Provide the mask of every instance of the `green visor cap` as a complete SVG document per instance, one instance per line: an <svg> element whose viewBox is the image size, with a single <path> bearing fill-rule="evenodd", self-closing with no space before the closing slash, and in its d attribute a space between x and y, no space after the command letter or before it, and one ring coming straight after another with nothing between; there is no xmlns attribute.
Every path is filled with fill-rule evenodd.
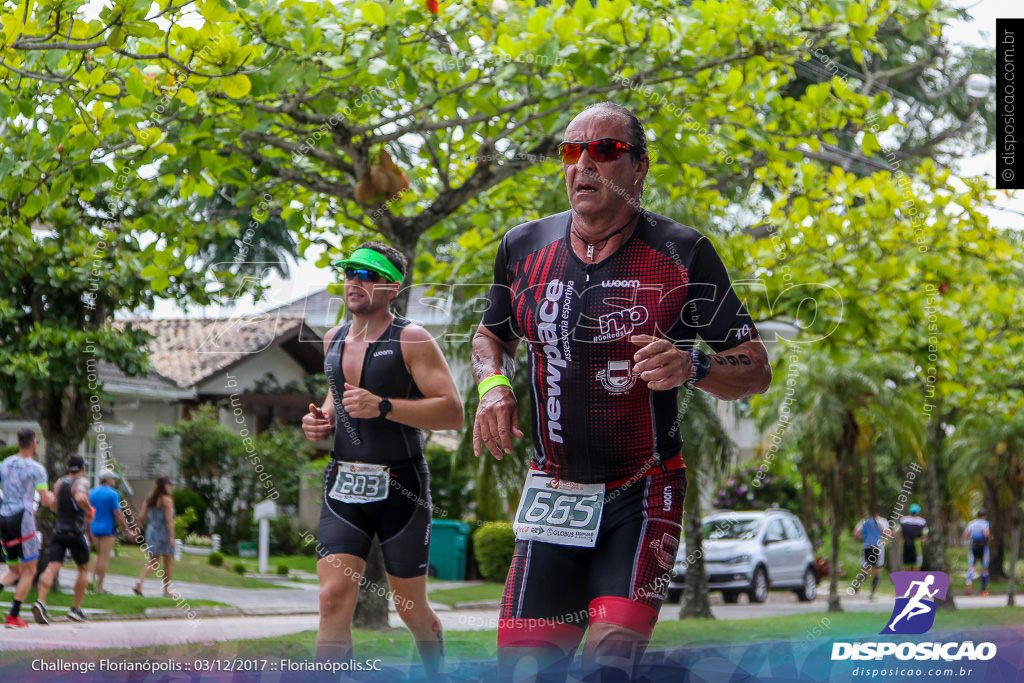
<svg viewBox="0 0 1024 683"><path fill-rule="evenodd" d="M365 267L380 273L393 282L400 282L404 279L397 268L382 254L372 249L366 248L356 249L349 258L337 261L333 264L342 268L357 267Z"/></svg>

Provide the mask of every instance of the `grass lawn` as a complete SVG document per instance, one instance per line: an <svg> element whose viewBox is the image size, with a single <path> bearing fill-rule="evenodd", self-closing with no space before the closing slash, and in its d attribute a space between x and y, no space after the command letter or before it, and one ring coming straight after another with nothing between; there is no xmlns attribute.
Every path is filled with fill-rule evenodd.
<svg viewBox="0 0 1024 683"><path fill-rule="evenodd" d="M247 571L255 571L256 563L250 560L244 561L234 558L225 558L224 566L216 567L209 564L207 556L183 554L181 561L173 562L172 571L172 580L241 588L279 588L272 584L237 574L232 569L235 563L241 561L247 566ZM139 547L118 546L117 555L110 559L108 573L138 577L147 558ZM157 571L153 571L148 578L158 578Z"/></svg>
<svg viewBox="0 0 1024 683"><path fill-rule="evenodd" d="M148 597L109 595L98 595L86 592L83 601L83 608L108 610L114 614L125 615L142 614L148 607L173 607L178 604L174 599L159 597ZM69 593L51 591L47 598L47 607L70 607L73 603L73 595ZM224 603L205 600L190 600L187 601L191 607L206 606L223 606ZM27 607L37 600L37 588L32 588L27 599L24 603ZM6 601L11 597L6 592L2 599ZM61 612L55 615L61 617Z"/></svg>
<svg viewBox="0 0 1024 683"><path fill-rule="evenodd" d="M850 533L844 532L840 539L840 569L846 573L839 577L839 593L841 598L846 595L846 591L861 570L862 546ZM965 580L968 569L968 548L962 544L948 547L947 552L951 590L954 596L964 594ZM878 594L894 595L893 583L887 578L889 555L894 552L902 556L902 540L891 542L886 548L886 565L883 569ZM1017 565L1018 584L1017 589L1019 594L1024 594L1024 559L1020 559ZM816 556L829 558L831 539L826 535L821 546L814 551ZM990 593L1006 593L1008 585L1006 581L992 581L989 586ZM819 593L828 594L828 577L824 576L819 586ZM980 576L975 578L973 587L976 595L981 591ZM862 589L870 590L870 577L863 582Z"/></svg>
<svg viewBox="0 0 1024 683"><path fill-rule="evenodd" d="M505 585L498 583L488 582L481 585L460 587L447 589L443 588L432 589L429 593L430 600L440 602L447 605L452 606L460 602L488 600L495 600L500 599Z"/></svg>

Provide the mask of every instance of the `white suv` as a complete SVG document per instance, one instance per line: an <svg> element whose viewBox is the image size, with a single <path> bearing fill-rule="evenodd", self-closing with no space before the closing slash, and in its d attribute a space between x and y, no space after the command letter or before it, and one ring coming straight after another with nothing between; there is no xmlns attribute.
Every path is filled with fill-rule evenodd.
<svg viewBox="0 0 1024 683"><path fill-rule="evenodd" d="M779 508L760 511L720 511L703 518L703 550L710 591L721 591L725 603L735 603L741 593L746 593L752 603L763 603L769 590L793 590L802 602L815 599L818 578L812 545L799 519L790 512ZM683 538L680 543L668 591L667 602L678 602L684 586L688 555Z"/></svg>

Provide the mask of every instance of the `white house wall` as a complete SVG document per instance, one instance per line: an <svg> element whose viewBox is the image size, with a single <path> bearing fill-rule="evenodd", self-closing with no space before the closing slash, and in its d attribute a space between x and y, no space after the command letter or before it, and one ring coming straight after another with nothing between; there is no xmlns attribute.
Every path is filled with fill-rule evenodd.
<svg viewBox="0 0 1024 683"><path fill-rule="evenodd" d="M196 386L196 390L199 395L222 395L226 397L236 393L252 390L258 380L264 380L268 372L272 374L279 385L283 386L294 380L303 383L307 375L302 366L280 347L275 346L252 355L251 359L243 361L201 383Z"/></svg>

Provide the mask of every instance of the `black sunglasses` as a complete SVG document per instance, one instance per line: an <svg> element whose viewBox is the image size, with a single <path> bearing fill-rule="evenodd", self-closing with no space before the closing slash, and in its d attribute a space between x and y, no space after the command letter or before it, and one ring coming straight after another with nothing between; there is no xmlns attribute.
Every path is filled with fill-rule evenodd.
<svg viewBox="0 0 1024 683"><path fill-rule="evenodd" d="M383 279L383 276L379 273L373 270L365 268L355 268L347 267L345 270L346 279L351 280L358 280L366 282L371 282L376 283Z"/></svg>
<svg viewBox="0 0 1024 683"><path fill-rule="evenodd" d="M605 162L617 160L626 152L637 153L637 148L625 142L609 138L604 138L598 140L583 142L563 142L558 147L559 152L562 162L566 164L573 164L578 161L584 148L595 162Z"/></svg>

